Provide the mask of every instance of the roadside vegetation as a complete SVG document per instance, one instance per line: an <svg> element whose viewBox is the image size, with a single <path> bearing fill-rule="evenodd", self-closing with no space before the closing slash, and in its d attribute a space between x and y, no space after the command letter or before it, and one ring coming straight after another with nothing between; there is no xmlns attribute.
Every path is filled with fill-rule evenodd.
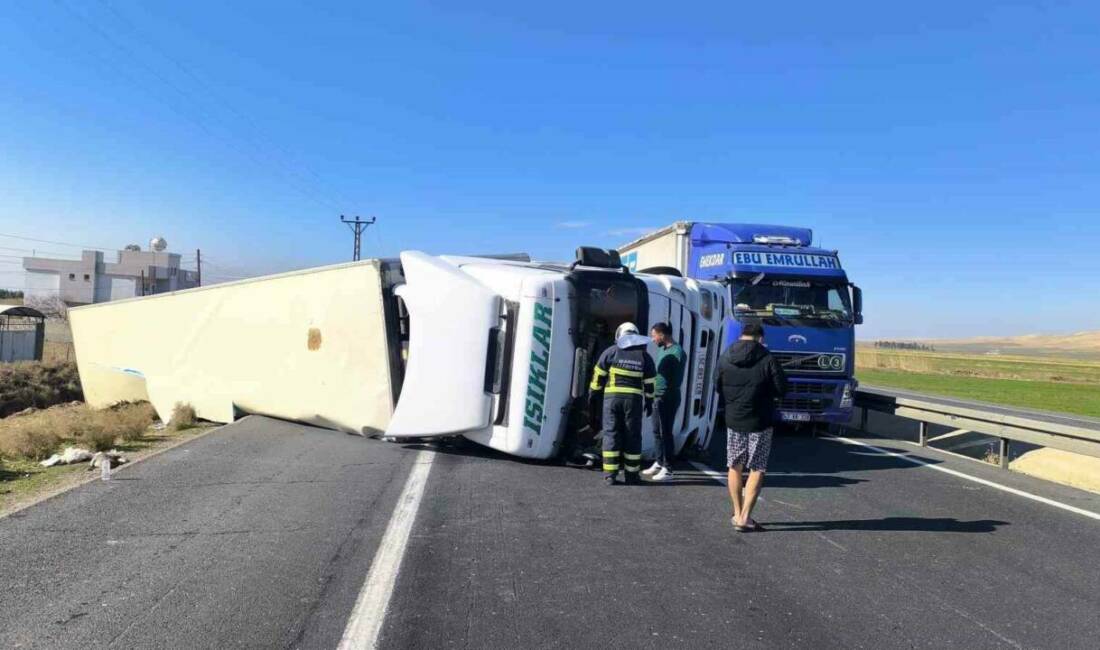
<svg viewBox="0 0 1100 650"><path fill-rule="evenodd" d="M148 402L125 403L101 410L92 409L82 402L82 392L74 364L19 363L0 365L0 515L40 496L77 484L89 478L88 462L44 467L39 462L71 446L87 449L92 452L116 450L131 460L199 434L208 427L195 416L194 408L185 404L178 404L168 425L160 424L153 408Z"/></svg>
<svg viewBox="0 0 1100 650"><path fill-rule="evenodd" d="M197 417L194 409L190 404L177 403L174 407L168 426L173 431L181 431L193 428L198 426Z"/></svg>
<svg viewBox="0 0 1100 650"><path fill-rule="evenodd" d="M974 354L881 349L860 345L856 353L857 370L886 370L980 378L1024 380L1046 382L1089 384L1100 386L1100 362L1088 360L1047 358L985 354Z"/></svg>
<svg viewBox="0 0 1100 650"><path fill-rule="evenodd" d="M121 444L141 441L149 432L156 418L154 410L147 402L118 405L104 410L93 410L82 404L62 405L0 420L0 456L4 459L39 461L67 446L81 446L93 451L107 451Z"/></svg>
<svg viewBox="0 0 1100 650"><path fill-rule="evenodd" d="M190 439L210 429L208 423L193 419L190 426L173 427L160 424L151 405L145 402L118 405L105 410L93 410L82 404L65 404L23 415L16 415L0 419L0 516L49 494L69 488L96 477L86 462L48 467L41 466L40 461L71 446L97 451L117 450L131 462L156 451Z"/></svg>
<svg viewBox="0 0 1100 650"><path fill-rule="evenodd" d="M902 388L922 392L1041 410L1063 412L1092 417L1100 417L1100 385L959 376L943 374L926 374L912 371L859 369L856 374L861 383L877 386Z"/></svg>
<svg viewBox="0 0 1100 650"><path fill-rule="evenodd" d="M1100 418L1100 362L1085 360L883 349L860 346L857 352L857 377L865 384L907 389L923 392L1042 410L1063 412Z"/></svg>
<svg viewBox="0 0 1100 650"><path fill-rule="evenodd" d="M153 447L166 438L151 429L156 419L152 408L147 402L124 404L102 411L92 410L82 403L66 404L0 419L0 515L39 494L76 484L89 476L87 462L49 467L40 466L40 461L70 446L85 448L93 452L115 449L128 455Z"/></svg>
<svg viewBox="0 0 1100 650"><path fill-rule="evenodd" d="M60 404L83 400L83 395L75 362L52 364L27 362L0 365L0 418L19 412L31 407L41 409Z"/></svg>

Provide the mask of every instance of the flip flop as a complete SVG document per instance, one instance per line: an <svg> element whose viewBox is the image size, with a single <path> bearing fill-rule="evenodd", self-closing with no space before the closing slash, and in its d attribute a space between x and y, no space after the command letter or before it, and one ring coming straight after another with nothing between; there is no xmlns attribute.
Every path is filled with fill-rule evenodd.
<svg viewBox="0 0 1100 650"><path fill-rule="evenodd" d="M755 521L750 518L751 526L751 530L755 532L765 532L767 529Z"/></svg>
<svg viewBox="0 0 1100 650"><path fill-rule="evenodd" d="M730 520L736 532L742 533L747 532L752 532L756 529L750 526L742 526L735 523L735 520L732 516Z"/></svg>

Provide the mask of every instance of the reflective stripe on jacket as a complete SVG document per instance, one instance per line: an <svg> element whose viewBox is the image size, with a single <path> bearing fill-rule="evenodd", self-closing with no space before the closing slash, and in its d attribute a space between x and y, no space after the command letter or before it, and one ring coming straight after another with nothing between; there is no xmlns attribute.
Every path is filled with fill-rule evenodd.
<svg viewBox="0 0 1100 650"><path fill-rule="evenodd" d="M638 346L624 349L613 344L602 353L594 369L590 389L594 391L604 390L607 395L616 394L637 395L652 399L655 391L656 374L654 362L646 351L645 346Z"/></svg>

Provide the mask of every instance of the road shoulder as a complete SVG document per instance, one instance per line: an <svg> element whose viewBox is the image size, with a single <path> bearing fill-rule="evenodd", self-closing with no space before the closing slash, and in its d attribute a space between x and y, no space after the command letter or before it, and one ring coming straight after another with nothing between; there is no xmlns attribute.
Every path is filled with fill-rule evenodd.
<svg viewBox="0 0 1100 650"><path fill-rule="evenodd" d="M4 518L58 496L87 483L99 479L101 475L96 471L90 471L87 463L56 467L57 475L47 478L41 486L11 498L0 493L0 519ZM222 425L211 425L188 429L164 438L143 449L130 453L126 453L127 463L113 470L112 475L122 472L139 463L167 451L201 438L222 428Z"/></svg>

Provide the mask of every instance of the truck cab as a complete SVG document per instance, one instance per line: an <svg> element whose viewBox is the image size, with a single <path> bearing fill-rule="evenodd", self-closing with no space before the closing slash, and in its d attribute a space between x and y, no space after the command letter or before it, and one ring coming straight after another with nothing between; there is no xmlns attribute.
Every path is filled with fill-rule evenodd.
<svg viewBox="0 0 1100 650"><path fill-rule="evenodd" d="M583 247L572 264L450 256L434 257L410 251L400 255L406 284L393 290L407 316L409 338L401 389L385 436L399 439L459 435L485 446L516 456L545 459L559 456L580 442L580 431L590 419L585 411L593 365L602 351L613 343L613 334L620 323L631 321L645 332L655 322L668 321L688 357L675 441L677 449L708 444L717 405L713 383L728 305L722 284L628 272L614 253ZM652 456L656 445L651 422L645 420L643 432L643 453Z"/></svg>
<svg viewBox="0 0 1100 650"><path fill-rule="evenodd" d="M812 234L809 229L753 226L736 227L714 226L700 234L709 241L695 250L692 261L700 275L722 276L727 284L733 313L726 344L731 344L740 334L740 324L746 319L760 319L765 325L765 344L787 372L790 387L779 403L779 415L782 421L797 423L842 423L850 420L854 382L854 325L861 321L861 291L849 282L836 252L810 246Z"/></svg>
<svg viewBox="0 0 1100 650"><path fill-rule="evenodd" d="M759 319L765 326L765 344L778 359L788 375L790 388L779 404L779 418L788 423L827 424L847 422L851 417L855 361L855 325L862 323L862 292L849 281L837 251L813 247L811 229L759 224L679 222L621 247L627 267L656 271L679 272L693 278L722 282L727 288L729 308L724 347L738 340L745 319Z"/></svg>

